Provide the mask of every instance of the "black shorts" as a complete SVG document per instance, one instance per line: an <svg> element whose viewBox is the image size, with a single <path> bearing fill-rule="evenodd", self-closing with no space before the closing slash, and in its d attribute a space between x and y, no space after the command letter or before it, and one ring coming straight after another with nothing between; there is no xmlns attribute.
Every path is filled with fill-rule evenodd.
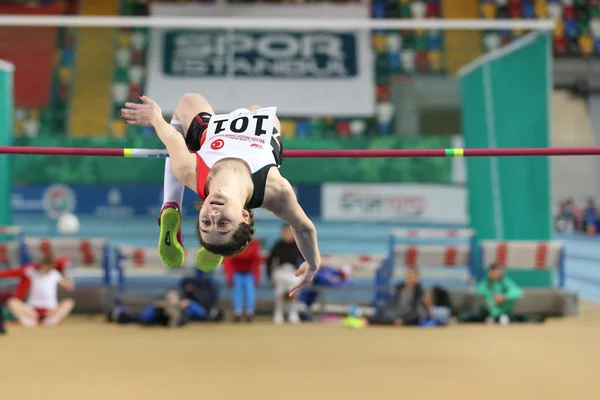
<svg viewBox="0 0 600 400"><path fill-rule="evenodd" d="M206 130L212 114L205 112L201 112L195 116L191 124L185 137L186 143L189 150L195 152L199 150L201 145L202 137ZM281 136L277 129L274 126L271 141L271 145L273 149L273 153L277 167L281 166L283 158L283 146Z"/></svg>

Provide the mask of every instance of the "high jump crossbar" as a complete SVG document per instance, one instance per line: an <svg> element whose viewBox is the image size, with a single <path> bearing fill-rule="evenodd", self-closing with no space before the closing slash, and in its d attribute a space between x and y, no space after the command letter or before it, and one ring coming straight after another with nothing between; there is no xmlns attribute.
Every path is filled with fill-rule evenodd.
<svg viewBox="0 0 600 400"><path fill-rule="evenodd" d="M482 148L464 149L460 148L442 149L363 149L351 150L347 149L339 150L284 150L284 157L291 158L433 158L456 157L495 157L518 156L585 156L600 155L600 147L567 147L565 148ZM166 150L154 149L112 148L87 148L12 146L0 146L0 154L28 155L67 156L97 156L135 158L164 158L169 156Z"/></svg>

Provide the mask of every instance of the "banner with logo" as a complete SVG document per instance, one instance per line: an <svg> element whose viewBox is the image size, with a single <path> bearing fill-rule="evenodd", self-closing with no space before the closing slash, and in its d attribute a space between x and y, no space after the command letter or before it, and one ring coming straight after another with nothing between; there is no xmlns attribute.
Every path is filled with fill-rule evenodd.
<svg viewBox="0 0 600 400"><path fill-rule="evenodd" d="M459 186L445 185L379 184L324 184L322 191L322 217L326 220L383 221L414 223L468 224L468 219L466 208L466 188Z"/></svg>
<svg viewBox="0 0 600 400"><path fill-rule="evenodd" d="M45 186L40 185L16 186L13 191L12 204L14 213L43 214L51 218L56 218L63 212L70 212L80 215L93 216L110 219L125 219L129 217L145 217L156 218L159 214L163 199L162 186L153 185L93 186L56 184ZM320 188L316 186L295 187L299 201L307 214L313 217L318 217L320 213ZM198 200L197 195L186 188L182 210L182 215L193 215L197 213L193 203ZM255 210L255 218L260 219L277 219L273 214L265 210Z"/></svg>
<svg viewBox="0 0 600 400"><path fill-rule="evenodd" d="M289 116L341 115L358 116L374 114L375 106L372 57L369 32L365 30L318 31L313 29L275 30L245 29L229 30L224 27L216 30L198 29L153 29L151 33L147 91L149 96L158 102L165 114L173 112L181 95L188 92L198 92L205 96L217 112L227 112L252 105L277 106L279 114ZM368 4L350 6L319 4L276 5L246 6L241 5L173 4L154 3L151 8L152 16L197 16L201 28L203 18L227 17L256 18L369 18Z"/></svg>

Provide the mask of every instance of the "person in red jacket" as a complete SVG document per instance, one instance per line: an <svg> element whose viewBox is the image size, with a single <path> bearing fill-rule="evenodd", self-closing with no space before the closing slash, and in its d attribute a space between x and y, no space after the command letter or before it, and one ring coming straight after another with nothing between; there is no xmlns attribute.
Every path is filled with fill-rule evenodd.
<svg viewBox="0 0 600 400"><path fill-rule="evenodd" d="M13 292L3 293L1 296L5 303L12 297L25 301L31 284L31 282L28 272L29 269L39 269L39 263L30 263L32 264L27 264L17 267L8 269L0 270L0 279L17 279L18 282ZM54 263L54 267L62 276L66 270L71 267L71 260L66 257L56 258Z"/></svg>
<svg viewBox="0 0 600 400"><path fill-rule="evenodd" d="M4 274L6 277L19 278L20 282L15 292L6 302L6 306L23 326L34 327L42 323L47 326L54 326L61 322L73 309L75 303L71 298L58 301L57 290L59 286L71 291L75 288L73 281L69 276L66 270L66 259L59 262L51 257L46 256L37 264L27 265ZM17 297L27 295L27 300ZM58 265L63 271L57 270Z"/></svg>
<svg viewBox="0 0 600 400"><path fill-rule="evenodd" d="M18 282L13 292L4 292L0 291L0 334L5 333L5 329L3 317L3 306L8 303L11 298L15 298L21 301L25 301L28 294L31 283L30 277L28 273L31 269L39 269L39 263L37 264L26 264L18 267L0 270L0 279L17 279ZM71 264L71 259L64 257L56 259L55 264L55 269L62 274Z"/></svg>
<svg viewBox="0 0 600 400"><path fill-rule="evenodd" d="M260 242L255 238L242 252L230 257L226 257L223 262L227 281L229 285L233 287L233 298L234 320L238 323L244 314L247 321L251 322L254 316L256 299L255 286L260 282L260 266L262 262L261 249ZM245 310L244 307L244 298L245 300Z"/></svg>

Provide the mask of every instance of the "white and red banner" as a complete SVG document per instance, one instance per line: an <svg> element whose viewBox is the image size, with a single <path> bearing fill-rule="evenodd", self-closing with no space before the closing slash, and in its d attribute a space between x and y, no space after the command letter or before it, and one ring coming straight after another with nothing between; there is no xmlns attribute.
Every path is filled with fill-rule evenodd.
<svg viewBox="0 0 600 400"><path fill-rule="evenodd" d="M339 220L405 222L449 224L468 224L466 190L463 186L445 185L403 184L339 184L334 183L322 185L322 216L324 220Z"/></svg>

